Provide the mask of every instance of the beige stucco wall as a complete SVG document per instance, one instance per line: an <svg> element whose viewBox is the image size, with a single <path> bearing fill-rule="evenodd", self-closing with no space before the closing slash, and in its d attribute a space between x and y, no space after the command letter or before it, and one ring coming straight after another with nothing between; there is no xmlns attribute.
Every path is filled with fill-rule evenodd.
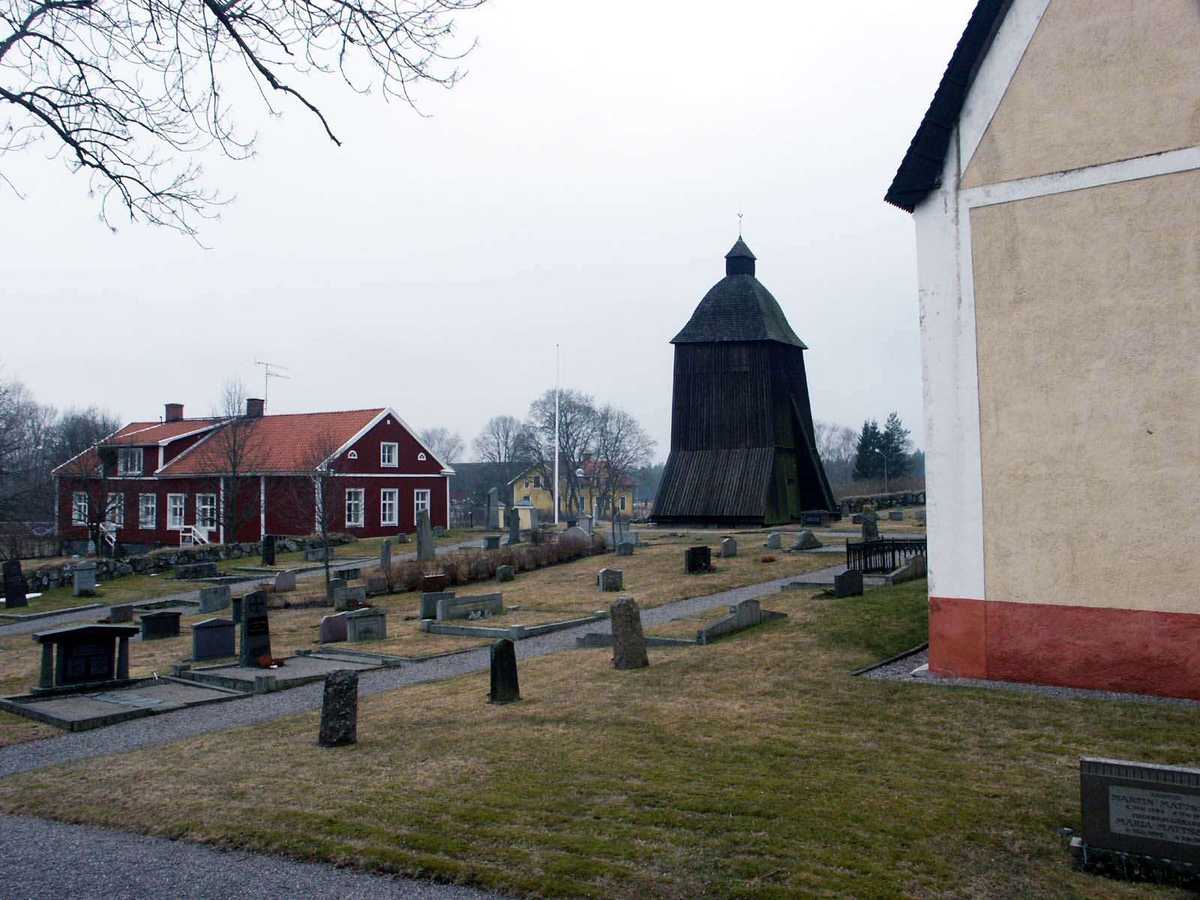
<svg viewBox="0 0 1200 900"><path fill-rule="evenodd" d="M979 374L986 598L994 600L1200 613L1200 301L1200 172L1193 171L971 210Z"/></svg>
<svg viewBox="0 0 1200 900"><path fill-rule="evenodd" d="M962 186L973 187L1200 145L1200 2L1196 0L1051 0L1048 7L964 175Z"/></svg>

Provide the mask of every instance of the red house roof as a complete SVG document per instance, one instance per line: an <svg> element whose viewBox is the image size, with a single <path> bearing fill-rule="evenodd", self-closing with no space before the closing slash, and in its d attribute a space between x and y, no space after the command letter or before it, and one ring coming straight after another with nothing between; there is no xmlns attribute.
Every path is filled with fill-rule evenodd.
<svg viewBox="0 0 1200 900"><path fill-rule="evenodd" d="M245 449L241 464L245 471L259 473L286 473L309 472L342 449L386 412L385 408L361 410L275 415L239 419L238 445ZM225 437L230 433L226 427L215 431L162 468L159 474L167 476L217 474L229 469L230 442Z"/></svg>
<svg viewBox="0 0 1200 900"><path fill-rule="evenodd" d="M143 446L151 444L164 443L177 438L210 429L222 420L214 418L181 420L169 422L150 422L130 423L108 438L100 442L102 446L122 445L133 446Z"/></svg>

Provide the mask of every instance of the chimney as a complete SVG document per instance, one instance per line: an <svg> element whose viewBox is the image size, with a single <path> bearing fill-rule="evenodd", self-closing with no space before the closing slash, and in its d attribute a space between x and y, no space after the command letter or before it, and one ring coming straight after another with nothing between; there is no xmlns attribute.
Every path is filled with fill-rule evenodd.
<svg viewBox="0 0 1200 900"><path fill-rule="evenodd" d="M254 418L263 416L265 403L264 399L254 398L248 398L246 401L246 417L250 418Z"/></svg>
<svg viewBox="0 0 1200 900"><path fill-rule="evenodd" d="M180 403L165 403L165 413L164 422L174 422L183 420L184 416L184 406Z"/></svg>

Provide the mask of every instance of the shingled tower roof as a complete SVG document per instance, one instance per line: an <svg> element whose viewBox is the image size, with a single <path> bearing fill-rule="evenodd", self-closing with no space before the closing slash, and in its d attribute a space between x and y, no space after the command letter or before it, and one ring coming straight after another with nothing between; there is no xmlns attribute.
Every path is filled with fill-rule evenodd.
<svg viewBox="0 0 1200 900"><path fill-rule="evenodd" d="M740 236L726 256L726 276L708 291L683 329L672 339L671 343L773 341L808 349L790 327L783 312L774 297L755 277L755 256Z"/></svg>

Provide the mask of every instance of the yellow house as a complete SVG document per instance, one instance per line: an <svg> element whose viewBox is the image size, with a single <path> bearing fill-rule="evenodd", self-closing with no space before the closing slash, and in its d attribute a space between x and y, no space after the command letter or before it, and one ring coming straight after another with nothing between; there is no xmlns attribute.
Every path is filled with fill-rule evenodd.
<svg viewBox="0 0 1200 900"><path fill-rule="evenodd" d="M576 495L572 495L568 479L560 471L560 499L563 516L578 514L589 515L596 506L601 517L611 517L612 513L606 498L600 496L605 480L605 470L600 463L586 460L580 465L584 472L583 477L577 478L579 489ZM537 508L541 517L553 521L553 501L552 478L546 478L540 466L534 466L510 481L509 485L512 489L512 504L517 504L527 500ZM635 482L627 476L619 479L613 499L617 512L624 516L633 515Z"/></svg>
<svg viewBox="0 0 1200 900"><path fill-rule="evenodd" d="M1094 0L980 1L886 198L914 215L916 237L927 445L931 672L936 674L1200 698L1200 610L1195 502L1200 481L1200 264L1200 6L1193 0L1099 3Z"/></svg>

